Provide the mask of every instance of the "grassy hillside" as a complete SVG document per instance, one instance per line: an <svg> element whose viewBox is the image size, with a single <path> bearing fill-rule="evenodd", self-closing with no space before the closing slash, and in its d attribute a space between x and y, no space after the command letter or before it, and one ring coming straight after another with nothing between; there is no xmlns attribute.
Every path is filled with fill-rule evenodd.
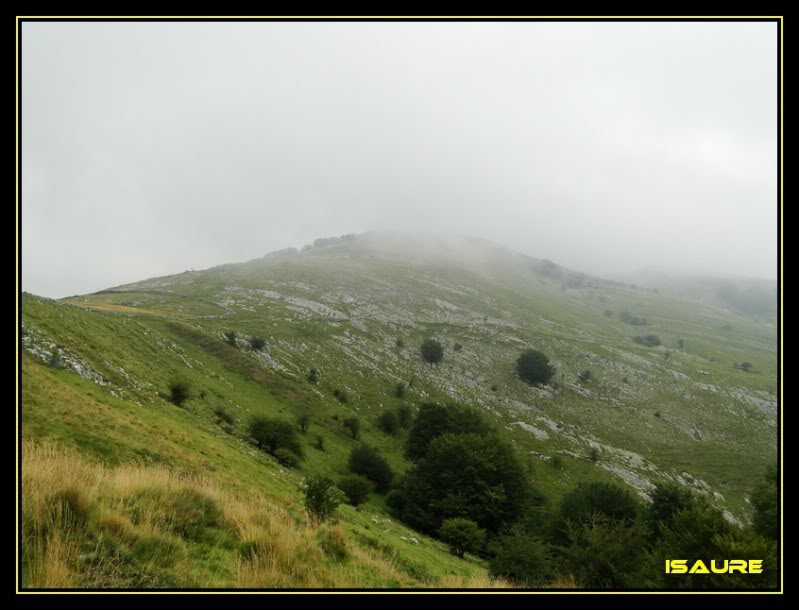
<svg viewBox="0 0 799 610"><path fill-rule="evenodd" d="M255 261L151 280L60 301L23 296L23 399L25 546L24 581L32 586L488 586L484 562L450 556L445 545L408 529L389 515L379 494L358 509L342 505L338 523L317 527L306 520L300 486L306 475L346 475L348 453L356 445L341 421L355 414L363 421L362 441L380 449L399 473L409 466L402 453L403 437L382 433L375 420L385 408L431 400L455 400L484 409L526 460L531 480L554 503L580 480L622 480L644 498L655 482L673 480L706 496L733 521L749 519L748 493L776 454L776 339L774 327L731 313L592 278L480 242L416 242L373 235L320 241L313 249L277 253ZM286 469L250 443L245 426L258 413L294 420L300 412L311 412L312 424L302 437L306 458L298 469ZM554 383L543 388L525 385L514 375L514 359L528 345L547 353L558 368ZM418 345L432 335L445 345L444 362L433 368L419 358ZM192 395L181 408L167 401L170 382L187 381ZM633 336L657 334L663 345L649 348L632 340ZM267 345L260 353L247 347L246 337L261 336ZM623 311L647 320L646 326L633 326L619 319ZM234 419L230 428L218 419L220 408ZM307 381L311 367L320 371L318 384ZM233 330L239 338L235 347L223 338ZM407 385L404 397L394 395L399 382ZM591 370L591 381L579 381L585 370ZM749 361L751 371L735 367Z"/></svg>

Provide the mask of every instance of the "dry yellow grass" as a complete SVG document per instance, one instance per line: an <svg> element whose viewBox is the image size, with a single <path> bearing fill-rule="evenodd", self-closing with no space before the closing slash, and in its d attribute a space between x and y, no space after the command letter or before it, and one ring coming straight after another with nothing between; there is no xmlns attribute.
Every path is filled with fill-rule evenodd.
<svg viewBox="0 0 799 610"><path fill-rule="evenodd" d="M94 586L149 586L267 588L322 588L421 587L473 588L504 587L508 584L483 577L450 577L434 583L416 581L379 551L355 545L342 525L333 523L315 524L305 517L299 517L257 493L240 494L225 488L211 478L180 475L161 466L130 464L111 467L88 461L75 451L53 444L25 441L23 453L23 538L25 586L39 588ZM213 552L216 563L196 560ZM79 559L82 554L93 558L89 566ZM135 556L136 570L130 566L130 557ZM111 540L114 552L107 552Z"/></svg>

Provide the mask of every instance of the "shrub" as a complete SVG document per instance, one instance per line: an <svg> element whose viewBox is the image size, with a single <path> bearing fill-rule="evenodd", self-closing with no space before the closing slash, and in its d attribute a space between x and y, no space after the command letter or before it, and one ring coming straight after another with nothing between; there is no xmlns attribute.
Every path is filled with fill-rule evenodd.
<svg viewBox="0 0 799 610"><path fill-rule="evenodd" d="M752 363L748 362L740 362L735 364L735 368L742 371L747 372L751 372L751 371L753 367Z"/></svg>
<svg viewBox="0 0 799 610"><path fill-rule="evenodd" d="M404 348L404 346L405 344L403 339L401 338L397 338L395 343L396 347L400 349Z"/></svg>
<svg viewBox="0 0 799 610"><path fill-rule="evenodd" d="M349 399L348 395L345 391L338 388L333 389L333 395L340 403L345 404L349 404Z"/></svg>
<svg viewBox="0 0 799 610"><path fill-rule="evenodd" d="M395 397L399 398L403 398L406 393L406 385L403 381L396 384L393 392Z"/></svg>
<svg viewBox="0 0 799 610"><path fill-rule="evenodd" d="M614 314L613 310L607 309L604 311L604 315L609 318L612 318Z"/></svg>
<svg viewBox="0 0 799 610"><path fill-rule="evenodd" d="M653 548L650 555L651 565L649 573L653 586L686 589L723 589L774 588L777 584L776 561L776 551L774 542L765 539L749 528L739 528L727 522L720 511L709 504L704 498L697 497L691 506L675 513L670 524L660 527L660 538ZM686 574L677 579L671 578L663 573L663 561L674 558L702 559L708 562L711 558L763 559L763 572L759 574Z"/></svg>
<svg viewBox="0 0 799 610"><path fill-rule="evenodd" d="M256 351L262 351L266 345L265 340L259 337L253 336L249 338L249 344L251 348Z"/></svg>
<svg viewBox="0 0 799 610"><path fill-rule="evenodd" d="M499 385L497 384L493 384L490 386L490 390L493 392L497 392L499 389Z"/></svg>
<svg viewBox="0 0 799 610"><path fill-rule="evenodd" d="M235 420L233 416L228 413L225 409L221 407L217 407L213 412L216 416L218 420L232 426L235 425Z"/></svg>
<svg viewBox="0 0 799 610"><path fill-rule="evenodd" d="M689 509L694 506L696 499L690 491L684 487L673 483L658 483L651 494L651 503L646 509L644 517L653 538L659 538L661 528L671 526L675 515L680 511Z"/></svg>
<svg viewBox="0 0 799 610"><path fill-rule="evenodd" d="M302 456L302 449L295 427L288 422L282 420L263 417L257 417L250 423L248 431L250 435L255 441L259 448L275 455L278 449L286 449L300 457Z"/></svg>
<svg viewBox="0 0 799 610"><path fill-rule="evenodd" d="M224 333L224 342L234 347L237 347L237 333L234 331L228 331Z"/></svg>
<svg viewBox="0 0 799 610"><path fill-rule="evenodd" d="M401 428L408 429L412 424L414 415L413 410L411 406L407 404L401 404L397 409L397 417Z"/></svg>
<svg viewBox="0 0 799 610"><path fill-rule="evenodd" d="M657 335L649 334L651 335L639 336L633 337L633 341L639 344L649 347L656 347L661 345L661 339Z"/></svg>
<svg viewBox="0 0 799 610"><path fill-rule="evenodd" d="M579 374L578 377L579 381L583 383L588 383L592 381L593 379L593 375L591 371L589 370L585 370Z"/></svg>
<svg viewBox="0 0 799 610"><path fill-rule="evenodd" d="M641 561L645 548L645 531L638 523L623 524L608 518L601 514L594 514L585 522L568 524L566 533L568 544L560 549L560 568L562 572L573 575L582 587L595 588L632 588L641 586Z"/></svg>
<svg viewBox="0 0 799 610"><path fill-rule="evenodd" d="M453 347L453 350L457 352L462 350L463 346L459 343L455 343Z"/></svg>
<svg viewBox="0 0 799 610"><path fill-rule="evenodd" d="M551 464L554 468L559 470L563 468L563 460L561 456L559 455L553 455L550 461Z"/></svg>
<svg viewBox="0 0 799 610"><path fill-rule="evenodd" d="M52 368L63 368L64 364L63 359L57 349L52 352L52 353L48 359L47 364Z"/></svg>
<svg viewBox="0 0 799 610"><path fill-rule="evenodd" d="M443 348L440 342L432 338L427 338L422 344L420 348L421 355L424 360L431 365L438 364L443 358Z"/></svg>
<svg viewBox="0 0 799 610"><path fill-rule="evenodd" d="M393 471L388 463L378 450L366 445L360 445L351 451L348 464L351 471L356 474L363 475L374 483L377 491L384 494L389 488L394 477Z"/></svg>
<svg viewBox="0 0 799 610"><path fill-rule="evenodd" d="M317 435L314 445L315 448L321 451L324 451L325 449L324 441L324 437L320 435Z"/></svg>
<svg viewBox="0 0 799 610"><path fill-rule="evenodd" d="M425 403L421 407L415 417L406 442L405 450L406 456L413 460L417 460L424 456L430 443L436 438L446 433L473 433L480 434L489 432L493 429L480 413L474 409L454 404L442 405L435 403Z"/></svg>
<svg viewBox="0 0 799 610"><path fill-rule="evenodd" d="M685 339L679 338L677 342L678 347L680 350L684 349L684 340Z"/></svg>
<svg viewBox="0 0 799 610"><path fill-rule="evenodd" d="M594 463L598 462L600 455L598 448L594 447L592 447L589 453L589 459Z"/></svg>
<svg viewBox="0 0 799 610"><path fill-rule="evenodd" d="M623 322L630 325L639 326L645 326L648 322L646 318L635 315L627 311L624 311L619 314L619 319Z"/></svg>
<svg viewBox="0 0 799 610"><path fill-rule="evenodd" d="M444 520L438 531L439 537L450 546L451 553L463 559L465 552L474 552L481 549L485 541L486 532L482 529L473 521L463 518L452 518Z"/></svg>
<svg viewBox="0 0 799 610"><path fill-rule="evenodd" d="M307 378L309 382L314 384L318 383L320 378L319 371L314 368L309 369L309 373Z"/></svg>
<svg viewBox="0 0 799 610"><path fill-rule="evenodd" d="M532 588L544 585L552 575L552 563L549 546L536 537L530 535L517 526L507 533L497 538L492 546L493 556L489 563L489 574L494 578L500 578L508 580L518 586Z"/></svg>
<svg viewBox="0 0 799 610"><path fill-rule="evenodd" d="M186 400L190 397L190 384L185 381L176 381L171 383L169 389L170 390L169 401L178 406L182 406Z"/></svg>
<svg viewBox="0 0 799 610"><path fill-rule="evenodd" d="M635 521L639 513L639 504L630 494L627 490L613 483L595 482L582 483L562 498L559 509L556 539L563 542L569 524L582 525L590 522L595 515L600 514L613 521L630 524Z"/></svg>
<svg viewBox="0 0 799 610"><path fill-rule="evenodd" d="M548 382L554 374L555 370L546 355L539 351L530 349L523 352L516 361L516 370L520 378L528 384L536 384Z"/></svg>
<svg viewBox="0 0 799 610"><path fill-rule="evenodd" d="M779 526L777 511L777 498L778 474L775 464L767 468L764 478L757 485L751 495L751 503L754 509L753 518L753 530L766 539L776 540L778 536Z"/></svg>
<svg viewBox="0 0 799 610"><path fill-rule="evenodd" d="M364 476L354 474L344 477L339 481L338 486L347 498L349 504L353 506L358 506L367 500L374 487L373 483Z"/></svg>
<svg viewBox="0 0 799 610"><path fill-rule="evenodd" d="M360 431L361 427L360 420L356 416L352 416L343 420L342 425L349 431L351 435L354 440L358 440L360 437Z"/></svg>
<svg viewBox="0 0 799 610"><path fill-rule="evenodd" d="M303 434L305 434L309 428L312 420L311 413L307 410L302 410L297 417L297 422L300 429Z"/></svg>
<svg viewBox="0 0 799 610"><path fill-rule="evenodd" d="M306 509L313 519L319 522L324 521L334 516L339 505L343 499L340 490L338 490L330 479L325 477L313 477L306 480L304 488L305 503Z"/></svg>
<svg viewBox="0 0 799 610"><path fill-rule="evenodd" d="M274 451L274 456L281 464L290 468L296 467L300 463L300 458L293 452L288 449L284 448L279 448Z"/></svg>
<svg viewBox="0 0 799 610"><path fill-rule="evenodd" d="M380 429L387 434L392 435L398 435L400 428L399 420L395 411L393 410L387 410L379 415L377 423Z"/></svg>

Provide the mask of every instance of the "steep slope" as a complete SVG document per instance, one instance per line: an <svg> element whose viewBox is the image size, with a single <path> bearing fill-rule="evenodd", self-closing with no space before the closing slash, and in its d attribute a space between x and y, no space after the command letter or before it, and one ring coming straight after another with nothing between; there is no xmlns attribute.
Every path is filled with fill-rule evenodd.
<svg viewBox="0 0 799 610"><path fill-rule="evenodd" d="M263 495L301 519L300 480L308 474L343 475L352 441L340 421L356 413L364 423L364 441L381 448L397 471L406 469L401 439L382 433L374 422L380 411L403 401L456 400L477 406L491 414L519 451L528 455L532 479L552 501L583 479L622 479L644 497L656 481L675 480L707 496L733 520L748 519L747 494L776 453L776 340L774 327L721 310L594 278L477 240L371 234L319 240L311 247L274 253L250 262L148 280L58 302L24 297L23 431L26 440L74 445L90 458L114 467L137 459L168 470L215 477L215 485ZM396 573L365 567L371 583L435 583L446 577L484 577L482 563L457 561L438 543L406 529L386 515L379 495L361 510L344 508L343 527L350 543L387 561ZM286 470L248 444L243 428L253 414L264 413L295 417L299 410L310 410L314 417L302 471ZM526 346L548 353L558 369L553 385L532 388L514 375L514 360ZM445 345L444 363L432 368L419 359L418 346L429 335ZM181 410L164 400L170 381L188 380L193 396ZM234 430L224 431L213 412L221 406L234 417ZM632 341L635 335L658 335L663 345L651 348ZM222 559L217 582L230 583L232 558ZM244 337L264 337L266 350L247 350ZM238 333L238 348L224 342L225 332ZM398 382L407 384L407 395L401 399L393 395ZM321 374L317 384L306 380L311 367ZM318 435L324 436L324 451L312 448ZM580 381L580 372L591 370L591 381ZM745 361L753 366L747 371L734 366ZM347 394L346 405L333 395Z"/></svg>

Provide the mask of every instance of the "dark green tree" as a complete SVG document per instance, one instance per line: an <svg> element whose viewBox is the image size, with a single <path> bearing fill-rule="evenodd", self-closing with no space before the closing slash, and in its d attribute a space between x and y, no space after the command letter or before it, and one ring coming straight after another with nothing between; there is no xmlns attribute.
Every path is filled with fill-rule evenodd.
<svg viewBox="0 0 799 610"><path fill-rule="evenodd" d="M186 400L188 400L190 396L190 384L185 381L175 381L170 384L170 390L169 401L178 406L182 406Z"/></svg>
<svg viewBox="0 0 799 610"><path fill-rule="evenodd" d="M422 344L420 350L423 359L429 364L434 365L441 362L444 354L443 347L440 342L432 338L427 338Z"/></svg>
<svg viewBox="0 0 799 610"><path fill-rule="evenodd" d="M253 419L247 429L259 448L274 455L278 449L285 449L302 458L302 447L295 428L292 424L286 421L259 416Z"/></svg>
<svg viewBox="0 0 799 610"><path fill-rule="evenodd" d="M757 484L751 495L750 501L753 507L753 529L760 535L769 540L777 540L779 529L777 510L777 504L778 474L776 465L770 465L767 469L763 480Z"/></svg>
<svg viewBox="0 0 799 610"><path fill-rule="evenodd" d="M265 340L259 337L251 336L248 341L251 348L256 351L262 351L266 345Z"/></svg>
<svg viewBox="0 0 799 610"><path fill-rule="evenodd" d="M373 483L364 476L354 474L344 477L339 481L338 486L347 498L349 504L353 506L358 506L367 500L374 487Z"/></svg>
<svg viewBox="0 0 799 610"><path fill-rule="evenodd" d="M555 372L554 368L551 364L547 356L541 352L533 349L527 349L518 357L516 364L516 369L517 373L522 380L529 384L542 384L546 383L551 379Z"/></svg>
<svg viewBox="0 0 799 610"><path fill-rule="evenodd" d="M358 440L360 437L360 433L361 427L360 420L356 416L352 416L343 420L342 425L349 431L351 435L354 440Z"/></svg>
<svg viewBox="0 0 799 610"><path fill-rule="evenodd" d="M413 460L417 460L424 456L430 443L436 438L446 433L464 434L469 433L481 434L491 432L492 428L482 415L474 409L454 404L442 405L435 403L425 403L420 408L414 419L406 443L405 450L406 456Z"/></svg>
<svg viewBox="0 0 799 610"><path fill-rule="evenodd" d="M446 518L461 517L474 521L482 528L494 533L511 524L521 515L528 502L530 489L525 469L510 446L494 434L447 434L433 440L424 456L406 474L400 484L408 500L398 516L413 526L427 532L436 532Z"/></svg>
<svg viewBox="0 0 799 610"><path fill-rule="evenodd" d="M463 559L465 552L475 552L481 550L485 542L486 534L485 530L481 529L475 522L464 518L457 517L444 520L438 531L439 538L450 546L450 552Z"/></svg>
<svg viewBox="0 0 799 610"><path fill-rule="evenodd" d="M343 499L341 491L334 485L333 481L325 477L313 477L306 480L304 488L305 505L308 512L314 520L321 522L331 518L335 515L337 508Z"/></svg>
<svg viewBox="0 0 799 610"><path fill-rule="evenodd" d="M506 579L517 586L531 588L543 586L553 574L553 567L550 547L539 538L529 534L520 527L515 527L497 538L491 546L493 556L489 563L489 572L492 577Z"/></svg>
<svg viewBox="0 0 799 610"><path fill-rule="evenodd" d="M396 412L393 410L386 410L378 416L377 424L380 429L387 434L392 435L397 435L400 430L400 424Z"/></svg>
<svg viewBox="0 0 799 610"><path fill-rule="evenodd" d="M374 483L377 491L384 494L390 487L394 477L393 470L385 459L377 449L366 445L360 445L351 451L348 464L351 471L356 474L363 475Z"/></svg>

